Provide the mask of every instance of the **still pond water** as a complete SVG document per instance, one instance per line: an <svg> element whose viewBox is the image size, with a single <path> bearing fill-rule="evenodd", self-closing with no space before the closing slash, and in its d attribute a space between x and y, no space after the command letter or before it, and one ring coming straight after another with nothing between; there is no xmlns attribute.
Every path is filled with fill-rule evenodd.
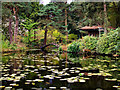
<svg viewBox="0 0 120 90"><path fill-rule="evenodd" d="M5 53L2 55L2 59L3 63L1 69L2 67L2 72L1 74L0 81L2 84L0 87L3 90L54 90L103 90L116 90L120 88L120 57L96 56L98 55L94 56L85 57L81 55L76 56L72 54L71 58L68 54L66 62L66 53L61 53L61 54L54 51L48 53L40 51L33 50L33 51L20 52L14 53Z"/></svg>

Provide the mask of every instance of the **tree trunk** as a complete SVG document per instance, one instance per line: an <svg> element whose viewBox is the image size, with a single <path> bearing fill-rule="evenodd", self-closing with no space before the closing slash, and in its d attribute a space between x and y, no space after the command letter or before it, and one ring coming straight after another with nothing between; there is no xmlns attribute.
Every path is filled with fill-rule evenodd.
<svg viewBox="0 0 120 90"><path fill-rule="evenodd" d="M14 37L14 41L16 44L17 38L18 26L18 18L16 14L15 19L16 23L15 24Z"/></svg>
<svg viewBox="0 0 120 90"><path fill-rule="evenodd" d="M68 36L67 23L67 9L65 7L65 25L66 37L67 35L66 40L66 48L67 48ZM66 66L67 64L67 52L66 54ZM67 4L67 1L64 3ZM67 50L66 49L66 51L67 51Z"/></svg>
<svg viewBox="0 0 120 90"><path fill-rule="evenodd" d="M48 29L47 31L47 25L45 29L44 40L44 45L46 45L47 39L47 33Z"/></svg>
<svg viewBox="0 0 120 90"><path fill-rule="evenodd" d="M16 44L17 38L18 26L18 16L17 15L18 9L16 6L16 11L14 7L13 10L15 17L15 23L14 36L14 41Z"/></svg>
<svg viewBox="0 0 120 90"><path fill-rule="evenodd" d="M34 43L36 40L36 31L34 29Z"/></svg>
<svg viewBox="0 0 120 90"><path fill-rule="evenodd" d="M12 21L11 16L9 19L9 32L10 40L10 44L11 44L13 40L12 35L12 28L11 27L12 23L11 25Z"/></svg>
<svg viewBox="0 0 120 90"><path fill-rule="evenodd" d="M66 37L67 35L66 39L68 42L68 36L67 25L67 10L65 8L65 25Z"/></svg>
<svg viewBox="0 0 120 90"><path fill-rule="evenodd" d="M104 1L104 33L107 34L106 25L107 27L107 18L106 5Z"/></svg>
<svg viewBox="0 0 120 90"><path fill-rule="evenodd" d="M28 38L28 46L30 46L30 38L31 30L28 30L28 35L29 33Z"/></svg>

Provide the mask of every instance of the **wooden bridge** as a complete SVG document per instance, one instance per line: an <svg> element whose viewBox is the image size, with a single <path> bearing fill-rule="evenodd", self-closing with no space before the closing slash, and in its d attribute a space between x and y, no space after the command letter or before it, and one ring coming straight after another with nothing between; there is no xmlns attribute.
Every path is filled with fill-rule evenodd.
<svg viewBox="0 0 120 90"><path fill-rule="evenodd" d="M48 46L52 45L58 48L60 46L58 44L54 43L49 43L51 44L44 45L41 47L39 48L43 50Z"/></svg>

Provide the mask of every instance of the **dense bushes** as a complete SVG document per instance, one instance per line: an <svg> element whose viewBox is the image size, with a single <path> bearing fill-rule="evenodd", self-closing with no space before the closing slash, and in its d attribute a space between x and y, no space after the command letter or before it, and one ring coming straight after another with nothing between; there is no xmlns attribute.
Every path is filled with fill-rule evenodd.
<svg viewBox="0 0 120 90"><path fill-rule="evenodd" d="M97 41L97 37L88 36L84 36L86 37L82 37L84 38L77 41L78 42L73 42L73 43L69 45L68 50L68 52L79 52L80 50L83 51L83 49L95 50L94 51L96 50Z"/></svg>
<svg viewBox="0 0 120 90"><path fill-rule="evenodd" d="M69 52L79 52L80 50L79 46L80 46L79 42L72 42L74 43L70 44L67 50Z"/></svg>
<svg viewBox="0 0 120 90"><path fill-rule="evenodd" d="M2 50L6 49L10 49L15 50L17 48L16 44L12 44L14 43L10 44L8 40L4 40L6 41L2 40Z"/></svg>
<svg viewBox="0 0 120 90"><path fill-rule="evenodd" d="M120 54L120 28L115 29L117 30L113 30L109 31L109 33L101 35L103 36L99 38L99 37L86 36L76 42L73 42L70 46L69 44L68 51L71 52L79 52L80 50L83 51L83 49L89 49L91 51L96 51L97 53L104 54Z"/></svg>
<svg viewBox="0 0 120 90"><path fill-rule="evenodd" d="M80 50L84 49L95 50L96 48L97 43L96 45L97 41L97 37L89 36L84 36L86 37L82 37L84 38L80 40L80 48L79 46Z"/></svg>
<svg viewBox="0 0 120 90"><path fill-rule="evenodd" d="M76 40L78 38L77 35L73 34L69 34L68 37L69 40Z"/></svg>
<svg viewBox="0 0 120 90"><path fill-rule="evenodd" d="M76 42L74 41L72 44L69 45L68 49L67 49L68 52L72 52L72 53L68 53L68 56L70 56L70 57L75 57L75 55L78 56L78 53L77 52L80 52L80 49L79 46L80 46L79 42ZM74 53L74 54L73 54Z"/></svg>
<svg viewBox="0 0 120 90"><path fill-rule="evenodd" d="M63 51L62 47L61 45L58 49L59 51Z"/></svg>
<svg viewBox="0 0 120 90"><path fill-rule="evenodd" d="M117 53L117 55L120 51L120 28L118 28L115 30L110 31L107 35L105 34L101 37L99 39L97 43L96 51L99 53L108 54L112 54Z"/></svg>
<svg viewBox="0 0 120 90"><path fill-rule="evenodd" d="M5 49L11 49L15 50L17 47L15 46L17 45L12 43L11 45L10 42L7 40L6 39L4 35L2 35L2 47L3 51Z"/></svg>

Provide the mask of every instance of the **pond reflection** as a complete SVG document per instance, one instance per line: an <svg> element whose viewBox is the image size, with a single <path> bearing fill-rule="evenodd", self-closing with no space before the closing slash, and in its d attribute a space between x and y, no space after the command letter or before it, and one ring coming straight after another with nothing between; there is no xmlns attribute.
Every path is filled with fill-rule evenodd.
<svg viewBox="0 0 120 90"><path fill-rule="evenodd" d="M87 56L87 57L82 55L76 54L72 54L64 52L63 53L51 52L47 53L42 51L37 50L39 51L33 50L35 51L30 51L14 53L7 53L3 54L2 58L3 62L2 68L3 68L2 72L2 76L0 79L1 82L2 80L2 85L0 88L5 89L9 87L9 88L16 89L32 90L39 89L58 89L81 90L79 89L90 90L102 89L105 90L115 90L119 87L120 83L120 58L118 57L99 56L97 55ZM67 62L66 59L66 54L67 56Z"/></svg>

